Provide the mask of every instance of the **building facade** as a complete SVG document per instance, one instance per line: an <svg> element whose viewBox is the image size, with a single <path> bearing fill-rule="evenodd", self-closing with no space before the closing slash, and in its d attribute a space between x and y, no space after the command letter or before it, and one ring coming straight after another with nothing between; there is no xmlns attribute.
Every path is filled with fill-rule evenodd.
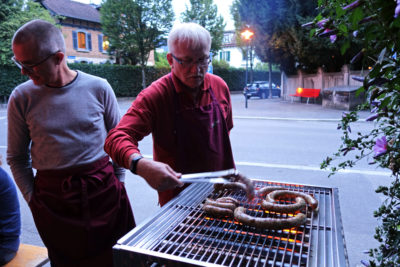
<svg viewBox="0 0 400 267"><path fill-rule="evenodd" d="M44 8L48 10L60 26L65 39L67 60L68 63L92 63L96 64L111 63L115 63L115 61L107 52L109 44L107 37L102 32L100 17L100 6L92 4L86 4L69 0L37 0ZM154 54L150 53L148 65L154 65Z"/></svg>
<svg viewBox="0 0 400 267"><path fill-rule="evenodd" d="M240 68L246 68L246 60L245 53L243 53L241 48L238 45L236 41L235 31L232 30L224 32L223 43L221 51L219 51L217 55L214 56L214 59L227 61L231 67ZM261 62L255 55L253 50L253 66L260 62ZM250 69L250 56L247 64Z"/></svg>

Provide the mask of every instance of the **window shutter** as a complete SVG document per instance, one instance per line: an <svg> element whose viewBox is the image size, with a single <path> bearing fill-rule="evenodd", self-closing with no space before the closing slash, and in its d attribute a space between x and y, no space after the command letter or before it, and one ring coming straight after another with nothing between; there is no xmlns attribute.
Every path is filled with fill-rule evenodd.
<svg viewBox="0 0 400 267"><path fill-rule="evenodd" d="M103 36L104 35L100 34L98 36L98 48L100 52L103 52Z"/></svg>
<svg viewBox="0 0 400 267"><path fill-rule="evenodd" d="M221 52L220 51L219 56L220 60L224 59L223 58L223 53Z"/></svg>
<svg viewBox="0 0 400 267"><path fill-rule="evenodd" d="M91 35L89 32L87 35L88 46L88 50L92 51L90 50L92 50Z"/></svg>
<svg viewBox="0 0 400 267"><path fill-rule="evenodd" d="M76 31L75 31L72 32L73 36L73 47L76 51L78 48L77 33Z"/></svg>
<svg viewBox="0 0 400 267"><path fill-rule="evenodd" d="M227 62L230 62L230 51L227 51Z"/></svg>

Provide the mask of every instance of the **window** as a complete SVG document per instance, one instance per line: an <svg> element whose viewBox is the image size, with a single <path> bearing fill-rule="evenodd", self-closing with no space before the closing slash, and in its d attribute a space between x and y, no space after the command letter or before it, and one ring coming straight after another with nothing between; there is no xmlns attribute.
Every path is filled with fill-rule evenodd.
<svg viewBox="0 0 400 267"><path fill-rule="evenodd" d="M103 35L104 34L99 34L98 37L98 47L99 51L104 53L107 52L108 48L109 48L109 44L108 37Z"/></svg>
<svg viewBox="0 0 400 267"><path fill-rule="evenodd" d="M73 47L75 50L82 51L91 51L92 49L91 38L91 34L83 30L79 30L77 31L73 31Z"/></svg>
<svg viewBox="0 0 400 267"><path fill-rule="evenodd" d="M225 61L230 62L230 51L223 51L221 52L220 53L220 60L224 60Z"/></svg>
<svg viewBox="0 0 400 267"><path fill-rule="evenodd" d="M223 39L223 44L230 44L232 39L232 38L231 34L224 34Z"/></svg>

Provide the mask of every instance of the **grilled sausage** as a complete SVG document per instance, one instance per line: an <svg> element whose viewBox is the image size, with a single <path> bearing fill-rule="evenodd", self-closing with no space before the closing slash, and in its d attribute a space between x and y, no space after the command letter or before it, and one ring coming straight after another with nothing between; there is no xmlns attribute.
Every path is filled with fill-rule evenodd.
<svg viewBox="0 0 400 267"><path fill-rule="evenodd" d="M208 215L219 218L228 216L229 217L233 217L234 212L231 209L219 207L207 204L204 204L202 208Z"/></svg>
<svg viewBox="0 0 400 267"><path fill-rule="evenodd" d="M234 179L235 183L237 181L241 183L245 184L246 189L245 190L246 194L248 199L251 200L254 198L255 194L254 186L253 181L242 174L238 172L235 176L234 174Z"/></svg>
<svg viewBox="0 0 400 267"><path fill-rule="evenodd" d="M251 216L246 213L246 209L243 207L237 207L234 212L234 218L238 221L246 225L253 226L257 228L268 229L286 229L290 228L297 227L305 223L307 219L303 213L298 213L295 217L287 218L262 218Z"/></svg>
<svg viewBox="0 0 400 267"><path fill-rule="evenodd" d="M232 197L228 197L228 196L226 197L221 197L216 199L217 202L228 203L233 203L237 206L241 203L236 199Z"/></svg>
<svg viewBox="0 0 400 267"><path fill-rule="evenodd" d="M216 191L220 191L225 189L230 190L242 190L246 192L247 189L245 184L238 182L230 182L228 183L218 184L214 184L214 188Z"/></svg>
<svg viewBox="0 0 400 267"><path fill-rule="evenodd" d="M288 189L284 187L272 186L268 186L266 187L260 188L257 192L259 195L263 197L264 196L268 194L273 191L278 190L286 190Z"/></svg>
<svg viewBox="0 0 400 267"><path fill-rule="evenodd" d="M266 196L266 201L272 203L276 201L277 199L286 198L295 198L300 197L304 199L307 203L313 210L317 210L318 206L318 201L312 196L308 194L301 192L285 190L277 190L270 193Z"/></svg>
<svg viewBox="0 0 400 267"><path fill-rule="evenodd" d="M261 205L262 208L266 210L284 213L292 213L300 210L305 208L306 207L306 203L304 199L300 197L296 197L296 202L292 204L283 204L275 203L275 201L272 201L262 200Z"/></svg>
<svg viewBox="0 0 400 267"><path fill-rule="evenodd" d="M230 202L224 202L216 200L217 201L212 200L207 198L205 201L205 205L208 205L222 208L226 208L231 210L234 211L234 209L238 206L234 203Z"/></svg>

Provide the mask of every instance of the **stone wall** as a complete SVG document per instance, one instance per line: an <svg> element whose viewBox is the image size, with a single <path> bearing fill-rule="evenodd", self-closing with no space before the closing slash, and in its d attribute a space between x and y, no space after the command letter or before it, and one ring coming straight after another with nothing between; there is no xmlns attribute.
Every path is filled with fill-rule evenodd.
<svg viewBox="0 0 400 267"><path fill-rule="evenodd" d="M295 93L298 87L324 89L337 86L362 86L362 83L352 79L351 76L366 76L368 72L364 71L353 71L349 70L348 65L343 65L341 72L336 72L332 73L328 72L323 72L322 68L319 68L317 73L313 74L306 74L301 71L299 71L297 75L286 75L282 71L281 84L282 92L282 96L285 100L289 100L292 98L288 95Z"/></svg>

